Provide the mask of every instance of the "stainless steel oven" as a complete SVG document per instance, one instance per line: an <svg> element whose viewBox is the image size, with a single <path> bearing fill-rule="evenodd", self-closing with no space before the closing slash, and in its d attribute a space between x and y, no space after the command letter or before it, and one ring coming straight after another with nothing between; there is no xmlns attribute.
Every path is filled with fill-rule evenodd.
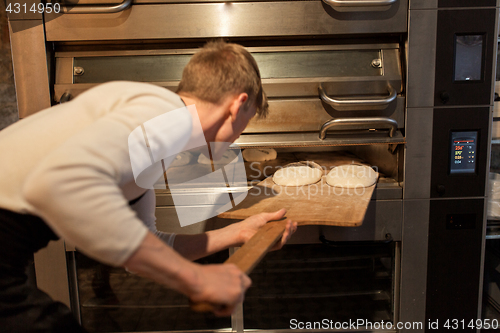
<svg viewBox="0 0 500 333"><path fill-rule="evenodd" d="M36 256L37 283L68 303L90 331L210 331L242 330L285 331L297 329L344 331L354 327L344 323L356 322L356 328L372 331L403 332L431 329L428 322L479 319L484 249L486 180L494 86L498 6L497 0L465 1L433 0L380 0L240 1L236 2L140 0L104 5L91 4L91 0L65 5L66 13L35 16L10 16L11 38L20 116L24 117L56 103L64 102L95 85L112 80L147 81L175 91L183 68L196 49L209 39L220 37L246 46L259 64L271 111L265 120L254 119L236 143L242 148L273 147L279 152L277 160L250 170L248 187L263 177L250 172L274 169L292 161L307 159L328 167L339 155L374 165L382 173L362 226L354 228L302 226L282 252L270 253L251 275L254 282L244 303L229 320L190 312L186 299L124 271L100 265L60 242ZM181 229L169 190L157 190L158 228L166 231L197 232L217 228L232 221L215 218ZM208 203L206 188L188 193L192 214ZM205 259L210 262L221 262L229 255L225 253ZM59 267L60 283L53 283L54 267Z"/></svg>

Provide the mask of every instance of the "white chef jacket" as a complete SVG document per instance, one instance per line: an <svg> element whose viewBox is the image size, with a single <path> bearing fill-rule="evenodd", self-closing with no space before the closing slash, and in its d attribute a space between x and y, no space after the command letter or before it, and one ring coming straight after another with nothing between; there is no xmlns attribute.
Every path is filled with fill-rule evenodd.
<svg viewBox="0 0 500 333"><path fill-rule="evenodd" d="M144 238L148 229L154 232L168 244L173 245L174 235L156 232L155 221L155 191L140 188L134 182L128 148L128 135L136 128L148 120L170 111L184 107L184 103L178 95L166 89L153 85L142 83L119 81L102 84L83 93L70 102L55 106L37 113L10 126L0 132L0 208L23 214L31 214L41 217L56 234L73 244L80 250L93 258L112 265L121 265L133 254ZM165 140L173 147L184 147L189 140L192 128L192 118L186 113L170 125L173 131L165 131ZM145 195L131 207L127 203L147 191Z"/></svg>

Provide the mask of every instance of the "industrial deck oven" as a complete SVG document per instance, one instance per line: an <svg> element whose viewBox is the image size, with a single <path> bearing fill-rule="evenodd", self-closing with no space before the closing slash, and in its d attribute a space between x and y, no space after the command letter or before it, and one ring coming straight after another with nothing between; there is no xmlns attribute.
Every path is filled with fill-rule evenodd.
<svg viewBox="0 0 500 333"><path fill-rule="evenodd" d="M282 251L270 254L251 275L254 282L245 301L230 320L191 312L185 299L121 270L101 266L61 241L35 255L37 285L68 304L89 331L233 331L254 330L284 332L299 329L349 330L348 322L357 321L365 331L403 332L435 330L434 323L469 322L480 317L484 249L486 193L494 91L498 6L498 0L312 0L306 1L132 0L104 5L92 0L60 3L61 13L10 13L9 19L15 81L21 119L52 105L65 102L94 85L113 80L128 80L152 83L175 91L183 69L192 54L209 39L220 38L246 46L260 66L265 91L269 98L270 114L266 119L254 119L236 143L240 148L271 147L278 151L278 161L310 159L324 165L339 155L360 160L378 169L382 173L362 226L354 228L309 226L301 228ZM230 222L215 218L181 229L169 190L157 190L157 229L186 233L205 231ZM211 200L204 188L189 193L193 215ZM211 262L223 261L227 253L207 259ZM315 322L323 323L321 328L306 326ZM460 331L477 331L467 325ZM258 177L249 177L249 188Z"/></svg>

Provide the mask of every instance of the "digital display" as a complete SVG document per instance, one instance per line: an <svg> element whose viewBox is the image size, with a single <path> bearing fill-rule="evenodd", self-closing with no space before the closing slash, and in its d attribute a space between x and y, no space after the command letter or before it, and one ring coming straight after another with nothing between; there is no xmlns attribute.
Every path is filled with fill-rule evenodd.
<svg viewBox="0 0 500 333"><path fill-rule="evenodd" d="M477 152L476 152L478 132L476 131L466 131L462 132L451 132L450 152L451 156L449 169L450 174L473 174L476 170L476 158Z"/></svg>
<svg viewBox="0 0 500 333"><path fill-rule="evenodd" d="M455 56L454 79L456 81L480 81L484 78L482 76L483 70L482 71L483 56L483 35L455 35Z"/></svg>

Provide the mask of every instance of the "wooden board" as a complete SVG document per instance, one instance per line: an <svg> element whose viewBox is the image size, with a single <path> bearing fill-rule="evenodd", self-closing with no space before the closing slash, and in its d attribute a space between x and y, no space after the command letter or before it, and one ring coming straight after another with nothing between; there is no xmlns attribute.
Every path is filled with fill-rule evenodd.
<svg viewBox="0 0 500 333"><path fill-rule="evenodd" d="M217 216L222 218L233 219L243 219L262 212L273 212L282 208L287 210L286 217L296 222L300 225L326 225L352 227L361 226L374 190L375 185L365 188L350 189L328 186L324 176L319 183L306 186L280 186L275 184L270 177L261 182L249 191L246 198L234 208Z"/></svg>

